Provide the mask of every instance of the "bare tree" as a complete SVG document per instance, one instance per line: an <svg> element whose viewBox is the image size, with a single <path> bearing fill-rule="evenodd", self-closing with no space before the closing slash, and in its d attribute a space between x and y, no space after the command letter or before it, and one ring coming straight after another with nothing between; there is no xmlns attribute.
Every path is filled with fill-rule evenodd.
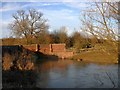
<svg viewBox="0 0 120 90"><path fill-rule="evenodd" d="M118 42L117 43L118 35L116 31L117 31L117 26L118 22L117 17L119 16L118 11L117 3L113 3L107 2L106 3L100 2L94 2L96 3L92 3L92 7L88 10L87 10L83 13L83 17L81 21L82 21L83 26L81 28L82 30L87 32L88 33L92 34L97 40L100 39L104 39L108 42L106 43L111 46L114 50L116 53L118 50L118 46L117 48ZM104 51L106 51L106 48L103 48Z"/></svg>
<svg viewBox="0 0 120 90"><path fill-rule="evenodd" d="M13 22L10 24L10 28L15 36L20 37L25 37L27 41L27 45L28 44L28 40L31 38L37 38L41 32L43 30L44 30L48 29L47 20L43 18L43 13L39 12L34 9L29 9L28 12L23 10L19 10L14 14L13 15L14 22Z"/></svg>

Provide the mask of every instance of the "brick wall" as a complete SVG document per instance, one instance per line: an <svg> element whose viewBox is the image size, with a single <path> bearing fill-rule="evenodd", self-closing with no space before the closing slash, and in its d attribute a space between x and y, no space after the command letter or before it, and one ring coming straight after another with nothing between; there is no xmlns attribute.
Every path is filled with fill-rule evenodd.
<svg viewBox="0 0 120 90"><path fill-rule="evenodd" d="M51 48L52 46L52 52L62 52L66 51L65 44L52 44Z"/></svg>
<svg viewBox="0 0 120 90"><path fill-rule="evenodd" d="M31 51L37 51L37 47L38 49L37 44L32 44L30 45L21 45L26 49L27 49Z"/></svg>
<svg viewBox="0 0 120 90"><path fill-rule="evenodd" d="M60 58L68 58L72 57L74 53L69 51L66 51L66 49L65 44L53 44L51 45L52 53L52 54L56 55Z"/></svg>
<svg viewBox="0 0 120 90"><path fill-rule="evenodd" d="M38 44L34 44L30 45L21 45L24 46L22 47L31 51L38 51L43 53L44 54L52 55L56 55L60 58L65 57L63 58L68 58L72 56L73 56L73 52L70 52L66 51L65 44L42 44L36 45ZM4 51L5 50L10 47L11 48L11 52L14 52L14 50L18 50L19 45L15 46L6 46L6 48L4 48L3 53Z"/></svg>
<svg viewBox="0 0 120 90"><path fill-rule="evenodd" d="M24 48L34 51L37 51L38 48L40 53L41 52L44 54L52 55L56 55L60 58L68 58L73 56L73 52L70 52L66 51L65 44L42 44L36 45L38 44L35 44L31 45L23 45Z"/></svg>
<svg viewBox="0 0 120 90"><path fill-rule="evenodd" d="M29 50L33 51L37 51L39 47L39 50L39 51L44 53L57 52L62 52L66 51L65 44L39 44L39 46L37 44L33 44L31 45L23 45L23 47Z"/></svg>
<svg viewBox="0 0 120 90"><path fill-rule="evenodd" d="M39 52L41 52L45 54L49 54L50 52L50 45L48 44L39 44Z"/></svg>
<svg viewBox="0 0 120 90"><path fill-rule="evenodd" d="M75 53L68 51L70 52L66 51L64 52L54 52L54 55L56 55L60 58L69 58L73 56L74 54Z"/></svg>

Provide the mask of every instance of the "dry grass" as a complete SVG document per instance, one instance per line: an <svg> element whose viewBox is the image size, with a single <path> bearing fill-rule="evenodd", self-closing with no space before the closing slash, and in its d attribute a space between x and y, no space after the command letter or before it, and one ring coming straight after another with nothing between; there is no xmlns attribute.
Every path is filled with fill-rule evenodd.
<svg viewBox="0 0 120 90"><path fill-rule="evenodd" d="M109 55L104 52L97 52L93 51L95 52L84 52L78 55L74 56L77 60L78 58L81 59L90 61L103 62L113 62L117 61L116 58L117 58L117 54L113 53L112 53Z"/></svg>
<svg viewBox="0 0 120 90"><path fill-rule="evenodd" d="M108 46L109 45L104 46L106 45L102 46L98 45L97 46L91 49L89 49L86 51L84 51L75 55L75 56L72 58L77 60L82 59L83 61L87 61L100 62L106 62L113 63L117 63L118 57L118 53L111 49L113 48ZM104 50L103 47L104 48L106 48L105 52Z"/></svg>

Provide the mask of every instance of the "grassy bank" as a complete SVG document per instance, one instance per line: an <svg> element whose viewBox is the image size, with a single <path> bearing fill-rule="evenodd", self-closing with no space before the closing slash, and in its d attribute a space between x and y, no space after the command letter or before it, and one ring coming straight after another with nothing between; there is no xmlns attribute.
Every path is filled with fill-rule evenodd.
<svg viewBox="0 0 120 90"><path fill-rule="evenodd" d="M72 58L73 60L84 61L96 62L111 63L117 63L118 61L118 53L112 50L113 49L108 46L103 45L105 46L103 47L106 47L106 51L104 51L102 50L103 46L98 45L92 48L84 50L86 51L82 51L80 52L75 54Z"/></svg>
<svg viewBox="0 0 120 90"><path fill-rule="evenodd" d="M94 62L105 62L112 63L116 63L117 61L116 56L117 58L117 54L113 53L112 53L109 55L103 52L84 52L74 55L72 59L75 60L89 61Z"/></svg>

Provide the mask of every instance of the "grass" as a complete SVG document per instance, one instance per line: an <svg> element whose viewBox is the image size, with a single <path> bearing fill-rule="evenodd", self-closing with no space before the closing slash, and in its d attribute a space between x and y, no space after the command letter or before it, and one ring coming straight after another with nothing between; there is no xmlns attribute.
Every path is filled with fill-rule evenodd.
<svg viewBox="0 0 120 90"><path fill-rule="evenodd" d="M79 52L81 53L77 53L71 58L74 60L78 60L82 59L84 61L99 62L115 63L117 63L118 55L118 53L113 51L112 48L108 47L107 45L105 46L106 45L102 46L98 45L96 47L86 50L88 51ZM106 51L101 50L103 49L101 48L106 47Z"/></svg>
<svg viewBox="0 0 120 90"><path fill-rule="evenodd" d="M80 53L74 56L73 59L77 59L75 60L82 59L84 61L89 61L102 62L116 62L117 60L116 59L117 55L113 53L110 54L112 55L109 55L103 52L97 52L93 51L95 52L86 52Z"/></svg>

